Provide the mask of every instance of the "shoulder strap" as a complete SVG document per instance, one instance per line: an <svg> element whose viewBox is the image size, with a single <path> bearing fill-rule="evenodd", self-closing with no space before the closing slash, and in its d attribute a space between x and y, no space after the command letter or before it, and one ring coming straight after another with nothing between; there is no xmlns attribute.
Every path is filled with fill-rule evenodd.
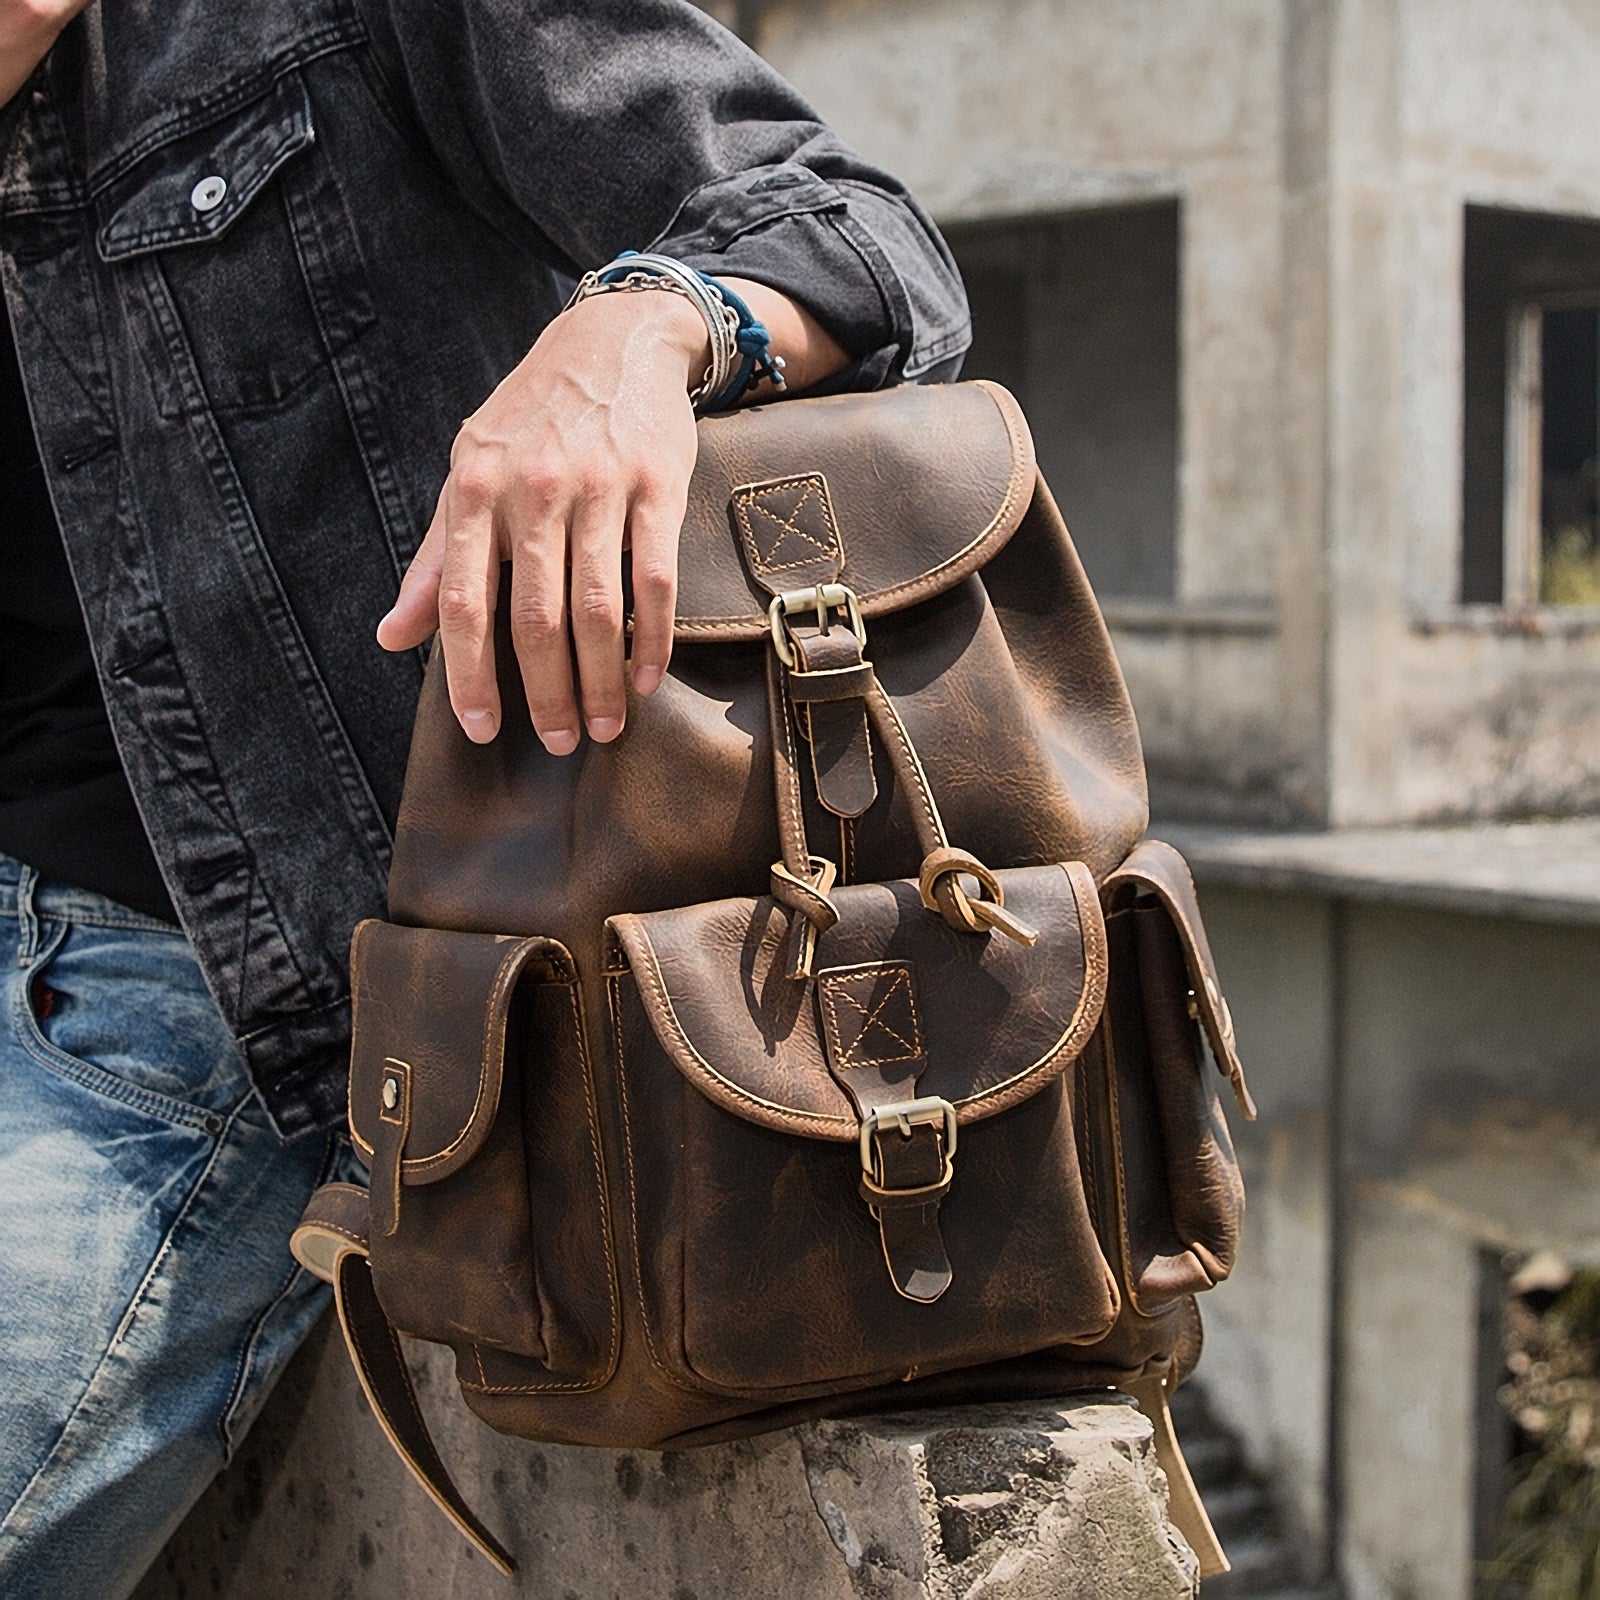
<svg viewBox="0 0 1600 1600"><path fill-rule="evenodd" d="M453 1482L433 1442L400 1347L399 1336L385 1314L372 1281L366 1231L367 1192L354 1184L327 1184L315 1192L290 1242L295 1257L312 1273L333 1285L340 1326L361 1387L390 1443L430 1497L461 1532L503 1575L515 1574L515 1561L473 1512Z"/></svg>
<svg viewBox="0 0 1600 1600"><path fill-rule="evenodd" d="M1155 1454L1169 1484L1169 1518L1199 1558L1201 1578L1216 1577L1232 1569L1215 1532L1181 1450L1168 1406L1170 1368L1164 1366L1156 1371L1122 1383L1120 1387L1135 1399L1152 1424Z"/></svg>

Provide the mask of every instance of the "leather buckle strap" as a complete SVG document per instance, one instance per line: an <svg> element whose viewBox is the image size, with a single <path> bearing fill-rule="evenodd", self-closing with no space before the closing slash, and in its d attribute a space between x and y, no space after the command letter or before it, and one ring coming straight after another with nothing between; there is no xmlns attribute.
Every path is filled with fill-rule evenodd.
<svg viewBox="0 0 1600 1600"><path fill-rule="evenodd" d="M938 1221L940 1206L953 1181L957 1128L955 1107L940 1097L925 1097L876 1106L863 1112L859 1144L862 1169L859 1190L879 1228L882 1250L896 1291L905 1298L926 1304L938 1299L953 1280Z"/></svg>
<svg viewBox="0 0 1600 1600"><path fill-rule="evenodd" d="M958 1140L958 1125L954 1105L940 1097L930 1096L878 1106L868 1111L861 1121L858 1146L863 1173L863 1187L871 1189L874 1194L886 1197L899 1193L927 1193L936 1188L941 1195L953 1180L953 1160ZM885 1187L885 1163L879 1141L890 1125L903 1138L911 1138L914 1127L931 1126L942 1129L943 1172L936 1184L919 1186L914 1190L901 1190Z"/></svg>
<svg viewBox="0 0 1600 1600"><path fill-rule="evenodd" d="M816 627L825 633L830 627L831 612L842 611L861 649L865 649L866 631L858 597L853 589L843 583L833 582L780 593L773 596L768 608L769 624L775 652L786 668L793 669L796 663L787 620L790 613L811 610L814 614Z"/></svg>
<svg viewBox="0 0 1600 1600"><path fill-rule="evenodd" d="M858 636L840 626L821 631L808 620L790 627L788 637L795 664L783 673L783 687L808 750L817 798L825 809L842 818L853 819L867 812L878 795L866 698L875 682L872 664L864 659Z"/></svg>

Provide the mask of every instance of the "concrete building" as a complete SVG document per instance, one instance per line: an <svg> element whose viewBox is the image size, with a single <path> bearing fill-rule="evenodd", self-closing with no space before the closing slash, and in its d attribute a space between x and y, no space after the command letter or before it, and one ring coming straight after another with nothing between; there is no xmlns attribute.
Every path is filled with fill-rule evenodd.
<svg viewBox="0 0 1600 1600"><path fill-rule="evenodd" d="M1509 1444L1498 1401L1506 1261L1537 1247L1600 1263L1600 822L1600 671L1600 589L1594 552L1600 272L1600 7L1586 0L754 0L718 8L850 137L907 179L948 231L972 288L979 329L970 369L1008 381L1029 408L1045 466L1109 613L1147 743L1158 821L1194 858L1263 1117L1237 1134L1252 1185L1247 1260L1212 1302L1205 1385L1277 1488L1307 1572L1363 1600L1464 1600L1495 1534Z"/></svg>

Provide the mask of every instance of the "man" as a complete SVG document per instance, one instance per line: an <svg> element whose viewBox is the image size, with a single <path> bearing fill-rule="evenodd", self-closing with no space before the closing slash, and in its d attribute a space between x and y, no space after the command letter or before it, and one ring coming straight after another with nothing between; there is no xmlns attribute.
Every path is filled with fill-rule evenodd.
<svg viewBox="0 0 1600 1600"><path fill-rule="evenodd" d="M0 1588L9 1596L124 1593L233 1447L321 1302L284 1247L309 1190L338 1162L348 1015L346 944L354 921L379 910L424 641L438 626L453 704L470 738L493 739L502 718L488 652L493 605L507 602L533 725L557 754L622 735L630 694L650 694L668 663L678 530L696 443L689 395L708 363L708 329L689 297L658 288L596 295L561 313L572 279L628 248L649 247L728 282L766 325L794 392L951 375L967 340L964 301L943 243L904 191L833 137L781 81L683 0L270 0L239 8L211 0L0 0L0 270L19 363L0 449L0 507L8 583L0 603L0 934L13 951L0 1046L0 1356ZM625 643L624 574L634 596L631 652Z"/></svg>

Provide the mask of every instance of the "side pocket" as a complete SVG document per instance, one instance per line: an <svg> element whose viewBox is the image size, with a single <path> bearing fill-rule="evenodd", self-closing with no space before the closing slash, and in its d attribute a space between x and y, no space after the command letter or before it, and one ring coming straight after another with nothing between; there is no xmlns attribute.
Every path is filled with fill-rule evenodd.
<svg viewBox="0 0 1600 1600"><path fill-rule="evenodd" d="M1225 1280L1233 1268L1244 1209L1243 1186L1219 1092L1222 1081L1232 1081L1247 1119L1254 1113L1232 1043L1232 1026L1215 977L1187 870L1175 850L1151 843L1142 846L1106 884L1113 908L1106 919L1110 954L1106 1088L1119 1252L1124 1284L1133 1307L1146 1315Z"/></svg>
<svg viewBox="0 0 1600 1600"><path fill-rule="evenodd" d="M572 957L554 940L501 938L367 922L356 930L352 959L355 1011L349 1110L353 1142L371 1172L371 1256L375 1287L390 1319L406 1333L456 1346L504 1351L542 1364L554 1385L603 1381L614 1337L609 1275L595 1266L611 1258L598 1170L598 1137Z"/></svg>

